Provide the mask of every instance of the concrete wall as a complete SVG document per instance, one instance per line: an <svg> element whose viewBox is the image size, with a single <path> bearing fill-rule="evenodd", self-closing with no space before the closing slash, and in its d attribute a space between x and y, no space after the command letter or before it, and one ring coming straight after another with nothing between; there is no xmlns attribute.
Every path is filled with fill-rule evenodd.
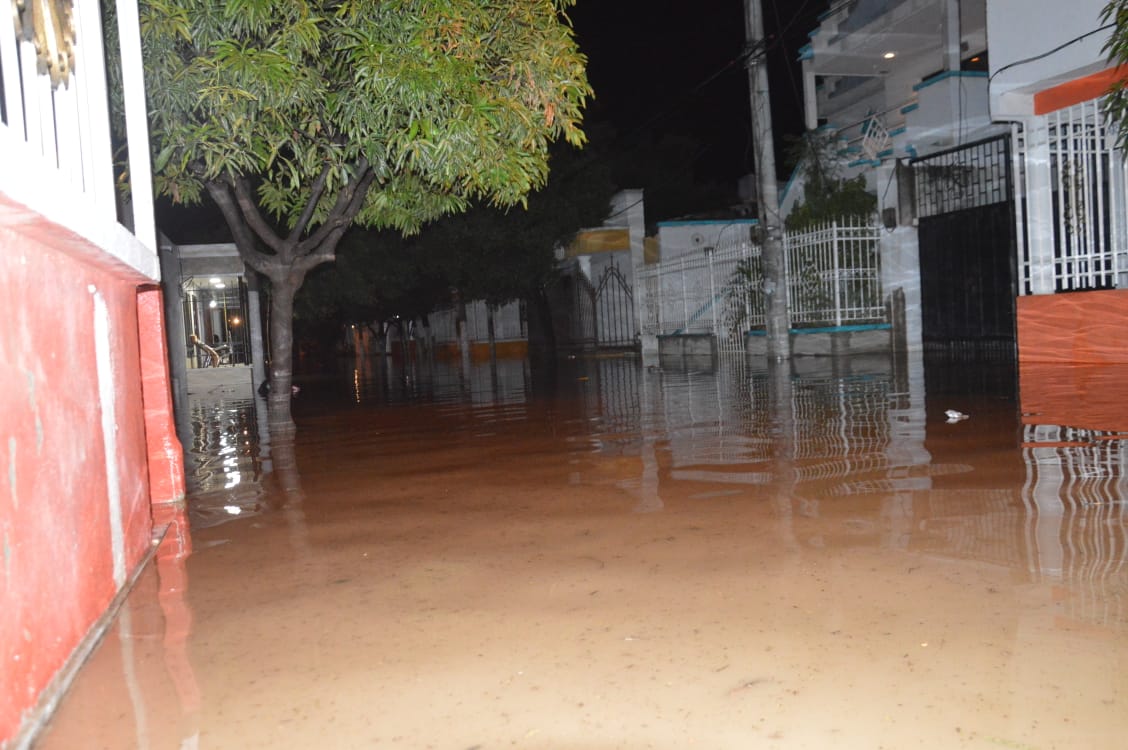
<svg viewBox="0 0 1128 750"><path fill-rule="evenodd" d="M496 341L525 340L526 336L520 312L520 303L512 302L502 306L494 312L494 329ZM432 335L437 345L451 343L457 344L456 310L452 308L436 311L430 314L429 319ZM470 342L488 342L488 310L485 301L477 300L466 304L466 325ZM417 336L422 335L417 329Z"/></svg>
<svg viewBox="0 0 1128 750"><path fill-rule="evenodd" d="M659 222L657 226L662 262L668 262L686 255L700 256L706 247L717 248L738 245L743 241L749 240L750 234L758 223L757 219L733 219L729 220L696 220Z"/></svg>
<svg viewBox="0 0 1128 750"><path fill-rule="evenodd" d="M990 0L987 10L991 73L991 111L996 119L1033 114L1033 94L1041 89L1095 72L1108 66L1101 48L1108 37L1109 31L1084 36L1102 26L1099 15L1107 0L1076 0L1069 2L1054 0ZM1053 52L1060 45L1074 39L1078 40Z"/></svg>
<svg viewBox="0 0 1128 750"><path fill-rule="evenodd" d="M158 291L146 285L139 307L138 287L153 282L75 235L0 195L0 307L4 312L4 356L0 362L0 457L5 477L0 486L0 709L0 744L25 731L42 696L148 553L152 536L151 503L183 500L182 454L174 433Z"/></svg>

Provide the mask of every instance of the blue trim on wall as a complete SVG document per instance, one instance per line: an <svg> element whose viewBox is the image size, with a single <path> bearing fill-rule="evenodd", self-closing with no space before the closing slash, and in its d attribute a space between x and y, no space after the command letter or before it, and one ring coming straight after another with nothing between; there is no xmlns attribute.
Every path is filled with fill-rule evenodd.
<svg viewBox="0 0 1128 750"><path fill-rule="evenodd" d="M698 225L755 225L759 223L758 219L712 219L706 220L673 220L657 222L656 226L661 227L693 226Z"/></svg>
<svg viewBox="0 0 1128 750"><path fill-rule="evenodd" d="M877 330L891 330L891 324L885 323L877 324L863 324L809 328L791 328L789 333L799 335L806 334L829 333L859 332ZM766 330L750 330L745 333L746 336L766 336Z"/></svg>
<svg viewBox="0 0 1128 750"><path fill-rule="evenodd" d="M914 91L919 91L932 85L951 77L970 78L987 78L989 74L985 71L944 71L920 82L916 84L912 87Z"/></svg>
<svg viewBox="0 0 1128 750"><path fill-rule="evenodd" d="M894 137L902 134L906 132L906 126L901 126L889 131L889 136Z"/></svg>
<svg viewBox="0 0 1128 750"><path fill-rule="evenodd" d="M806 44L799 49L797 58L799 61L810 60L814 59L814 53L811 44Z"/></svg>
<svg viewBox="0 0 1128 750"><path fill-rule="evenodd" d="M919 107L919 103L912 103L901 108L900 111L901 114L907 114L918 109Z"/></svg>

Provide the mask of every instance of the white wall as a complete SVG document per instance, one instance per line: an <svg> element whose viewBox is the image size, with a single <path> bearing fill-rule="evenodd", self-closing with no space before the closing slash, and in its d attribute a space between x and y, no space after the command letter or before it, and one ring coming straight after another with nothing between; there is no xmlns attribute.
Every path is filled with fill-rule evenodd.
<svg viewBox="0 0 1128 750"><path fill-rule="evenodd" d="M737 219L735 220L714 220L659 222L658 227L658 234L661 251L661 260L665 262L679 258L685 255L701 255L706 247L718 248L738 245L749 238L749 232L758 222L750 219Z"/></svg>
<svg viewBox="0 0 1128 750"><path fill-rule="evenodd" d="M1025 59L1043 55L1063 44L1101 27L1100 13L1107 0L988 0L988 38L990 49L992 114L996 119L1033 114L1033 94L1043 89L1109 67L1100 49L1109 36L1107 31L1091 35L1037 60L1019 63Z"/></svg>
<svg viewBox="0 0 1128 750"><path fill-rule="evenodd" d="M495 339L499 341L523 340L526 336L520 316L520 304L512 301L495 311L494 317ZM466 307L467 323L467 331L471 342L488 342L488 312L486 304L479 300L468 303ZM456 311L451 309L433 311L429 316L432 334L437 343L457 342Z"/></svg>

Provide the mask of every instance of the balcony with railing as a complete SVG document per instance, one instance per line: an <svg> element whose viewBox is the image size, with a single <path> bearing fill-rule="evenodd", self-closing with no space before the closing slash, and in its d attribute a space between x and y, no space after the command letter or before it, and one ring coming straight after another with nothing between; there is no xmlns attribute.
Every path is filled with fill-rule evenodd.
<svg viewBox="0 0 1128 750"><path fill-rule="evenodd" d="M137 2L133 0L107 0L105 11L93 0L39 0L35 3L16 0L13 20L0 25L0 223L25 225L41 235L61 227L86 241L69 245L97 248L147 278L159 278Z"/></svg>
<svg viewBox="0 0 1128 750"><path fill-rule="evenodd" d="M808 124L825 123L839 132L843 156L853 163L871 163L889 156L901 157L949 146L989 127L985 72L966 68L986 68L985 57L975 52L985 50L985 1L977 0L955 4L947 0L859 0L835 5L820 18L820 25L811 35L811 43L801 53L808 85L815 91L809 98Z"/></svg>

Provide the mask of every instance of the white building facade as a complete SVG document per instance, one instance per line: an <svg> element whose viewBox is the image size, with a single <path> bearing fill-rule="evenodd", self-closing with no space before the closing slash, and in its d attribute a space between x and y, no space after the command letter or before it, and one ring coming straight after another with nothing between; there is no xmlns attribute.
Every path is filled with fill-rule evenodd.
<svg viewBox="0 0 1128 750"><path fill-rule="evenodd" d="M1124 162L1101 112L1101 97L1118 76L1101 51L1111 28L1100 19L1105 0L1065 4L1044 0L860 0L830 5L801 54L805 78L807 126L833 132L846 176L864 174L889 232L883 243L883 274L887 290L901 289L905 294L910 342L919 339L925 348L970 345L1034 352L1033 345L1055 329L1076 328L1083 315L1050 324L1038 318L1036 337L1028 334L1032 311L1052 307L1059 316L1066 306L1026 298L1078 291L1111 291L1127 283ZM802 198L801 180L785 192L784 212ZM1099 304L1105 307L1117 299L1106 294Z"/></svg>
<svg viewBox="0 0 1128 750"><path fill-rule="evenodd" d="M988 31L992 43L990 93L992 118L1012 124L1016 135L1016 179L1020 210L1018 330L1021 357L1033 361L1127 362L1128 352L1115 342L1128 320L1128 197L1125 190L1125 155L1116 146L1116 128L1103 113L1104 96L1110 86L1128 76L1109 62L1103 48L1113 28L1102 16L1106 0L1082 0L1064 5L1043 0L991 0L988 5Z"/></svg>

